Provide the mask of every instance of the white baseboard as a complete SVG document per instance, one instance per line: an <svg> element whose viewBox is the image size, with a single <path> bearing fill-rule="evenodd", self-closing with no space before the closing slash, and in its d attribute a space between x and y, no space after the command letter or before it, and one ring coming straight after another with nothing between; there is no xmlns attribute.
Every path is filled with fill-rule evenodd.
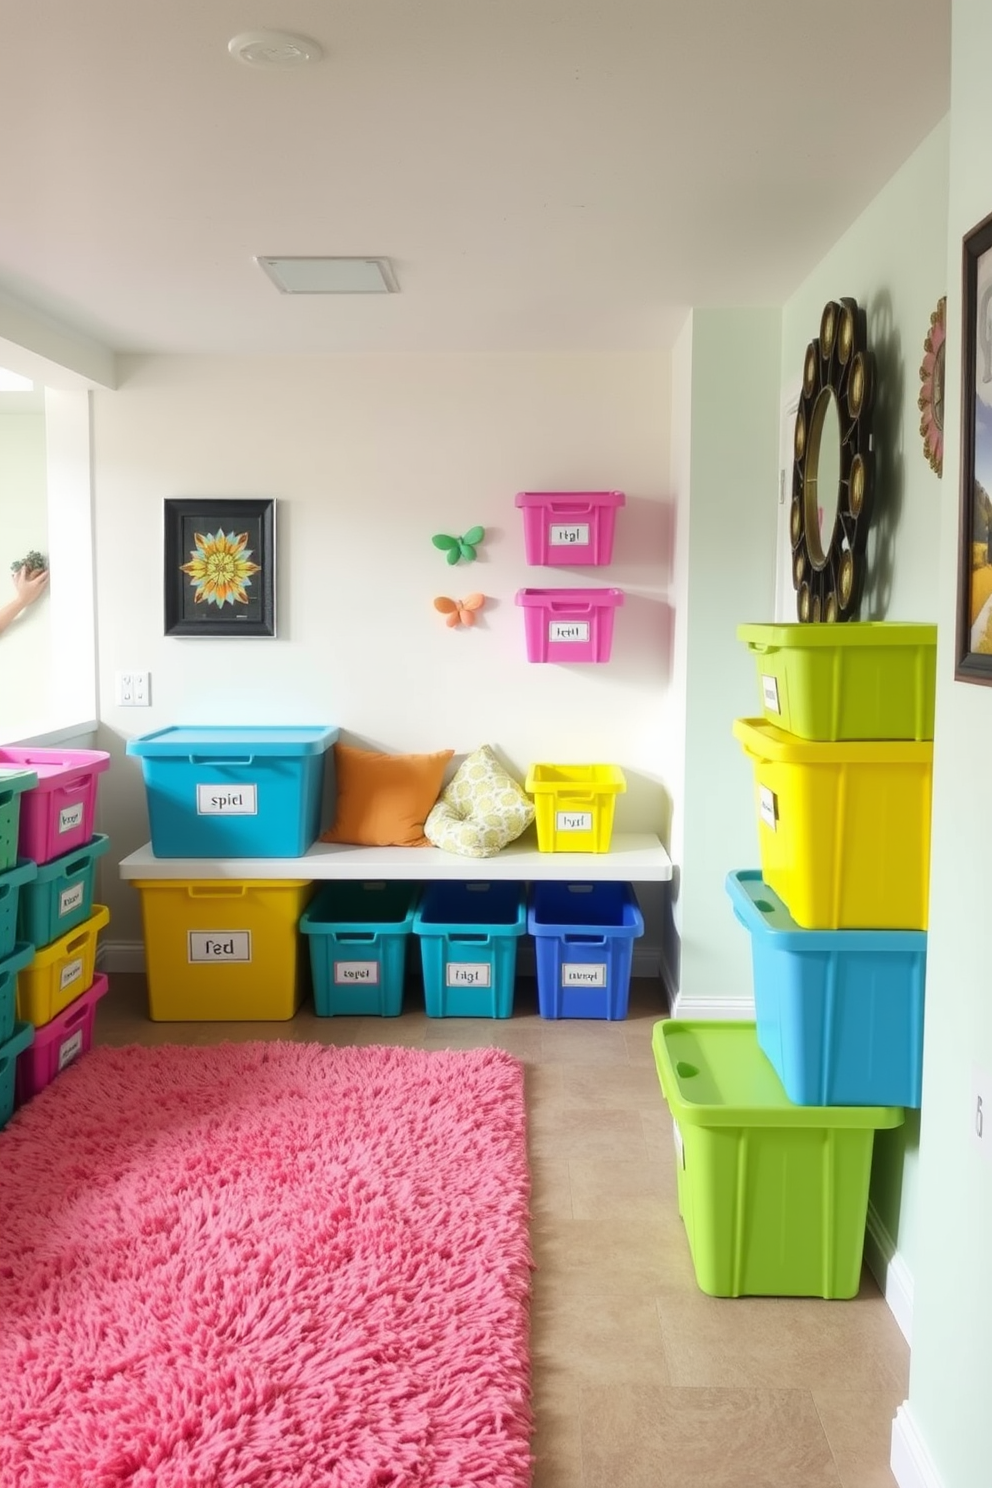
<svg viewBox="0 0 992 1488"><path fill-rule="evenodd" d="M869 1201L867 1216L864 1257L907 1343L912 1344L912 1323L914 1292L913 1276L899 1252L887 1229Z"/></svg>
<svg viewBox="0 0 992 1488"><path fill-rule="evenodd" d="M753 997L738 998L713 996L701 997L688 997L680 992L676 996L672 1005L672 1017L686 1019L696 1018L701 1019L755 1021L755 1010Z"/></svg>
<svg viewBox="0 0 992 1488"><path fill-rule="evenodd" d="M99 970L112 973L144 973L146 969L144 941L124 941L102 940L98 945L97 964ZM633 948L631 975L635 978L660 978L662 970L661 952L659 947L646 946ZM533 945L525 944L520 947L517 962L518 973L523 976L534 976L536 972L536 957Z"/></svg>
<svg viewBox="0 0 992 1488"><path fill-rule="evenodd" d="M915 1425L908 1401L897 1409L893 1424L890 1460L890 1466L899 1488L943 1488L943 1483L934 1466L927 1449Z"/></svg>

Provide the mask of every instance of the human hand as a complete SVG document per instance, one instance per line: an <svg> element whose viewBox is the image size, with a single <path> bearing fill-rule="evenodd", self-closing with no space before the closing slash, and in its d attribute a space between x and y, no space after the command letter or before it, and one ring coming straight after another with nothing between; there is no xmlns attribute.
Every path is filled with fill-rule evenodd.
<svg viewBox="0 0 992 1488"><path fill-rule="evenodd" d="M18 598L23 606L29 605L39 598L49 582L49 573L47 569L30 569L25 565L20 568L13 574L12 578Z"/></svg>

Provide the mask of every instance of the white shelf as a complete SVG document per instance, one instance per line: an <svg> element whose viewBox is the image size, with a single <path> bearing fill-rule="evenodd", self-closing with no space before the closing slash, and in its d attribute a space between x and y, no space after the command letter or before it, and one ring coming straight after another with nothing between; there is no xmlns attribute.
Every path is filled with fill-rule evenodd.
<svg viewBox="0 0 992 1488"><path fill-rule="evenodd" d="M155 858L148 843L124 858L120 864L121 879L238 879L302 879L311 880L368 878L414 880L422 879L543 880L662 882L672 879L672 863L656 834L649 833L613 834L609 853L540 853L532 830L491 858L473 859L434 848L362 847L315 843L302 858Z"/></svg>

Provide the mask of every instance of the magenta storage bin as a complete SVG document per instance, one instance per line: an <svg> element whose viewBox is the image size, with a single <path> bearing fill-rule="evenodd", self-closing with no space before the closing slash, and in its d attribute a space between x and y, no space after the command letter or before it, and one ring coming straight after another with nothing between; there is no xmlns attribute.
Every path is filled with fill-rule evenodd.
<svg viewBox="0 0 992 1488"><path fill-rule="evenodd" d="M21 801L18 848L20 855L42 864L90 841L94 833L94 822L99 774L108 768L110 755L103 751L3 747L0 751L0 766L9 765L35 771L38 784L24 794Z"/></svg>
<svg viewBox="0 0 992 1488"><path fill-rule="evenodd" d="M623 603L623 591L615 588L527 589L517 591L516 602L524 611L527 658L529 662L607 662L611 655L614 611Z"/></svg>
<svg viewBox="0 0 992 1488"><path fill-rule="evenodd" d="M526 561L531 565L552 566L601 566L611 563L616 509L626 504L624 492L614 490L586 492L518 492L515 498L515 506L523 511Z"/></svg>
<svg viewBox="0 0 992 1488"><path fill-rule="evenodd" d="M15 1102L21 1105L51 1083L59 1073L91 1048L97 1003L108 991L109 983L106 974L97 974L88 990L79 996L48 1024L35 1029L34 1043L18 1055L15 1079Z"/></svg>

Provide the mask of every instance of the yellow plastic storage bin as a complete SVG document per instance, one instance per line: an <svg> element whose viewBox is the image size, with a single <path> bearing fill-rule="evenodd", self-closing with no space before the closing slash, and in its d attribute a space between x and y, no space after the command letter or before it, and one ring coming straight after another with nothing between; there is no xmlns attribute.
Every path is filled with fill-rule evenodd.
<svg viewBox="0 0 992 1488"><path fill-rule="evenodd" d="M141 897L146 957L149 1015L155 1021L286 1021L294 1016L307 990L307 955L302 953L298 922L315 888L310 880L154 880L134 880Z"/></svg>
<svg viewBox="0 0 992 1488"><path fill-rule="evenodd" d="M831 742L853 740L932 740L934 727L937 625L933 624L893 622L854 622L836 625L791 623L739 625L737 634L755 657L765 719L802 739Z"/></svg>
<svg viewBox="0 0 992 1488"><path fill-rule="evenodd" d="M74 1000L88 990L94 981L98 933L109 923L110 915L107 907L95 903L91 916L62 936L36 952L31 963L17 975L17 1017L38 1027L47 1024Z"/></svg>
<svg viewBox="0 0 992 1488"><path fill-rule="evenodd" d="M525 781L525 790L535 799L537 842L539 851L551 853L605 853L609 851L613 825L616 795L626 791L625 777L618 766L606 764L570 765L537 763L531 766Z"/></svg>
<svg viewBox="0 0 992 1488"><path fill-rule="evenodd" d="M927 929L933 745L929 742L885 741L822 743L805 742L761 719L736 719L732 730L753 764L762 876L803 929Z"/></svg>
<svg viewBox="0 0 992 1488"><path fill-rule="evenodd" d="M885 1106L800 1106L791 1104L773 1067L759 1047L753 1022L669 1020L655 1023L652 1040L659 1081L674 1120L679 1211L684 1221L698 1286L713 1296L769 1295L850 1298L857 1294L860 1281L875 1130L902 1125L904 1109Z"/></svg>

